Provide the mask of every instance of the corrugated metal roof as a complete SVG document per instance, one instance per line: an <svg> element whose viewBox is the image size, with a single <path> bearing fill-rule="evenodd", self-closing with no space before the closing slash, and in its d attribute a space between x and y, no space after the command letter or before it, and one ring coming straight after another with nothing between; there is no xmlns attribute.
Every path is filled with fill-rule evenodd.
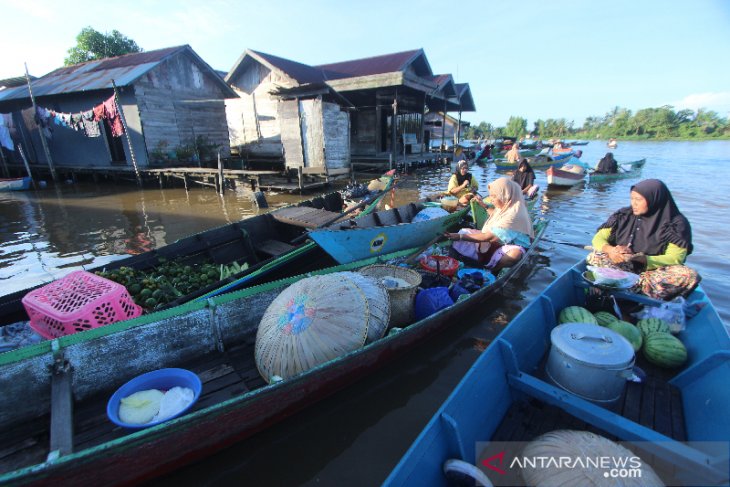
<svg viewBox="0 0 730 487"><path fill-rule="evenodd" d="M321 69L287 59L256 51L248 50L263 59L270 64L288 75L300 84L317 83L323 82L325 78Z"/></svg>
<svg viewBox="0 0 730 487"><path fill-rule="evenodd" d="M314 67L325 71L328 79L339 79L351 77L355 77L403 71L411 61L419 55L424 53L421 49L414 50L359 59L335 63L316 66Z"/></svg>
<svg viewBox="0 0 730 487"><path fill-rule="evenodd" d="M8 78L0 80L0 89L7 88L5 89L20 86L27 83L26 76L18 76L16 77ZM30 76L31 81L37 79L35 76Z"/></svg>
<svg viewBox="0 0 730 487"><path fill-rule="evenodd" d="M131 84L147 72L169 57L182 51L187 50L206 67L207 65L188 45L184 45L145 52L128 54L112 58L91 61L57 69L32 82L33 93L36 97L59 94L81 92L112 88L112 80L119 86L126 86ZM0 101L25 98L29 97L27 86L0 91ZM228 90L231 89L221 80L221 84Z"/></svg>

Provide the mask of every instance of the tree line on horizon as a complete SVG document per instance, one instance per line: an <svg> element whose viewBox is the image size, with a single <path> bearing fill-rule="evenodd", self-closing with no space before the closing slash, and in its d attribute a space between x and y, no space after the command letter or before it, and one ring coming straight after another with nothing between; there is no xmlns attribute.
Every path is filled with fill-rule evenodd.
<svg viewBox="0 0 730 487"><path fill-rule="evenodd" d="M528 135L542 139L551 138L601 138L666 139L670 138L691 139L726 138L730 137L730 124L727 119L720 116L717 112L701 108L696 111L689 109L675 110L673 106L665 105L661 107L640 109L635 113L628 109L617 106L603 116L593 116L586 118L581 127L576 127L574 121L563 118L553 119L537 119L532 130L528 130L527 118L512 115L504 127L499 127L484 121L475 126L467 127L463 134L465 139L492 138L507 136L522 138Z"/></svg>

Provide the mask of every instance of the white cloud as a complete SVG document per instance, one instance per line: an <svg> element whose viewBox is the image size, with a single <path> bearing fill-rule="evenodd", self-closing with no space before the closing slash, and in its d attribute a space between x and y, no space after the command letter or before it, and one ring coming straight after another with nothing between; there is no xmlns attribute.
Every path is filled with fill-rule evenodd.
<svg viewBox="0 0 730 487"><path fill-rule="evenodd" d="M696 110L699 108L703 108L716 111L720 113L720 115L730 110L730 92L707 92L705 93L701 93L691 94L678 101L671 103L677 109L689 109Z"/></svg>

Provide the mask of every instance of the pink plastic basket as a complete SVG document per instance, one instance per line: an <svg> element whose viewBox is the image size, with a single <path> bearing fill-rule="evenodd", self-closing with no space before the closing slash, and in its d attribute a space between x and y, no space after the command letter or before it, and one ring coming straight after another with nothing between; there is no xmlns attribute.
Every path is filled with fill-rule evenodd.
<svg viewBox="0 0 730 487"><path fill-rule="evenodd" d="M51 339L102 326L142 315L142 308L135 304L124 286L86 271L75 271L60 279L28 293L22 298L22 302L30 319L30 326L44 338Z"/></svg>

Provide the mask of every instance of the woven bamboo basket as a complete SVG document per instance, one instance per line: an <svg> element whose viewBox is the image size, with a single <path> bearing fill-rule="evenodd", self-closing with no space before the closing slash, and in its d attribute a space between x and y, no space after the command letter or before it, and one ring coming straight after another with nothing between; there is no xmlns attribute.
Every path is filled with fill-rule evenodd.
<svg viewBox="0 0 730 487"><path fill-rule="evenodd" d="M418 288L422 280L422 276L416 271L402 267L386 265L371 265L360 270L360 273L377 278L381 282L386 278L397 278L406 281L409 285L408 287L386 288L390 298L391 317L390 322L390 327L403 327L413 322L414 318L414 306L415 298Z"/></svg>
<svg viewBox="0 0 730 487"><path fill-rule="evenodd" d="M280 293L269 306L263 316L256 335L255 352L256 365L262 377L269 383L275 375L286 379L359 348L369 341L382 337L386 331L390 314L390 306L387 292L373 278L350 272L342 272L319 276L313 276L294 283Z"/></svg>

